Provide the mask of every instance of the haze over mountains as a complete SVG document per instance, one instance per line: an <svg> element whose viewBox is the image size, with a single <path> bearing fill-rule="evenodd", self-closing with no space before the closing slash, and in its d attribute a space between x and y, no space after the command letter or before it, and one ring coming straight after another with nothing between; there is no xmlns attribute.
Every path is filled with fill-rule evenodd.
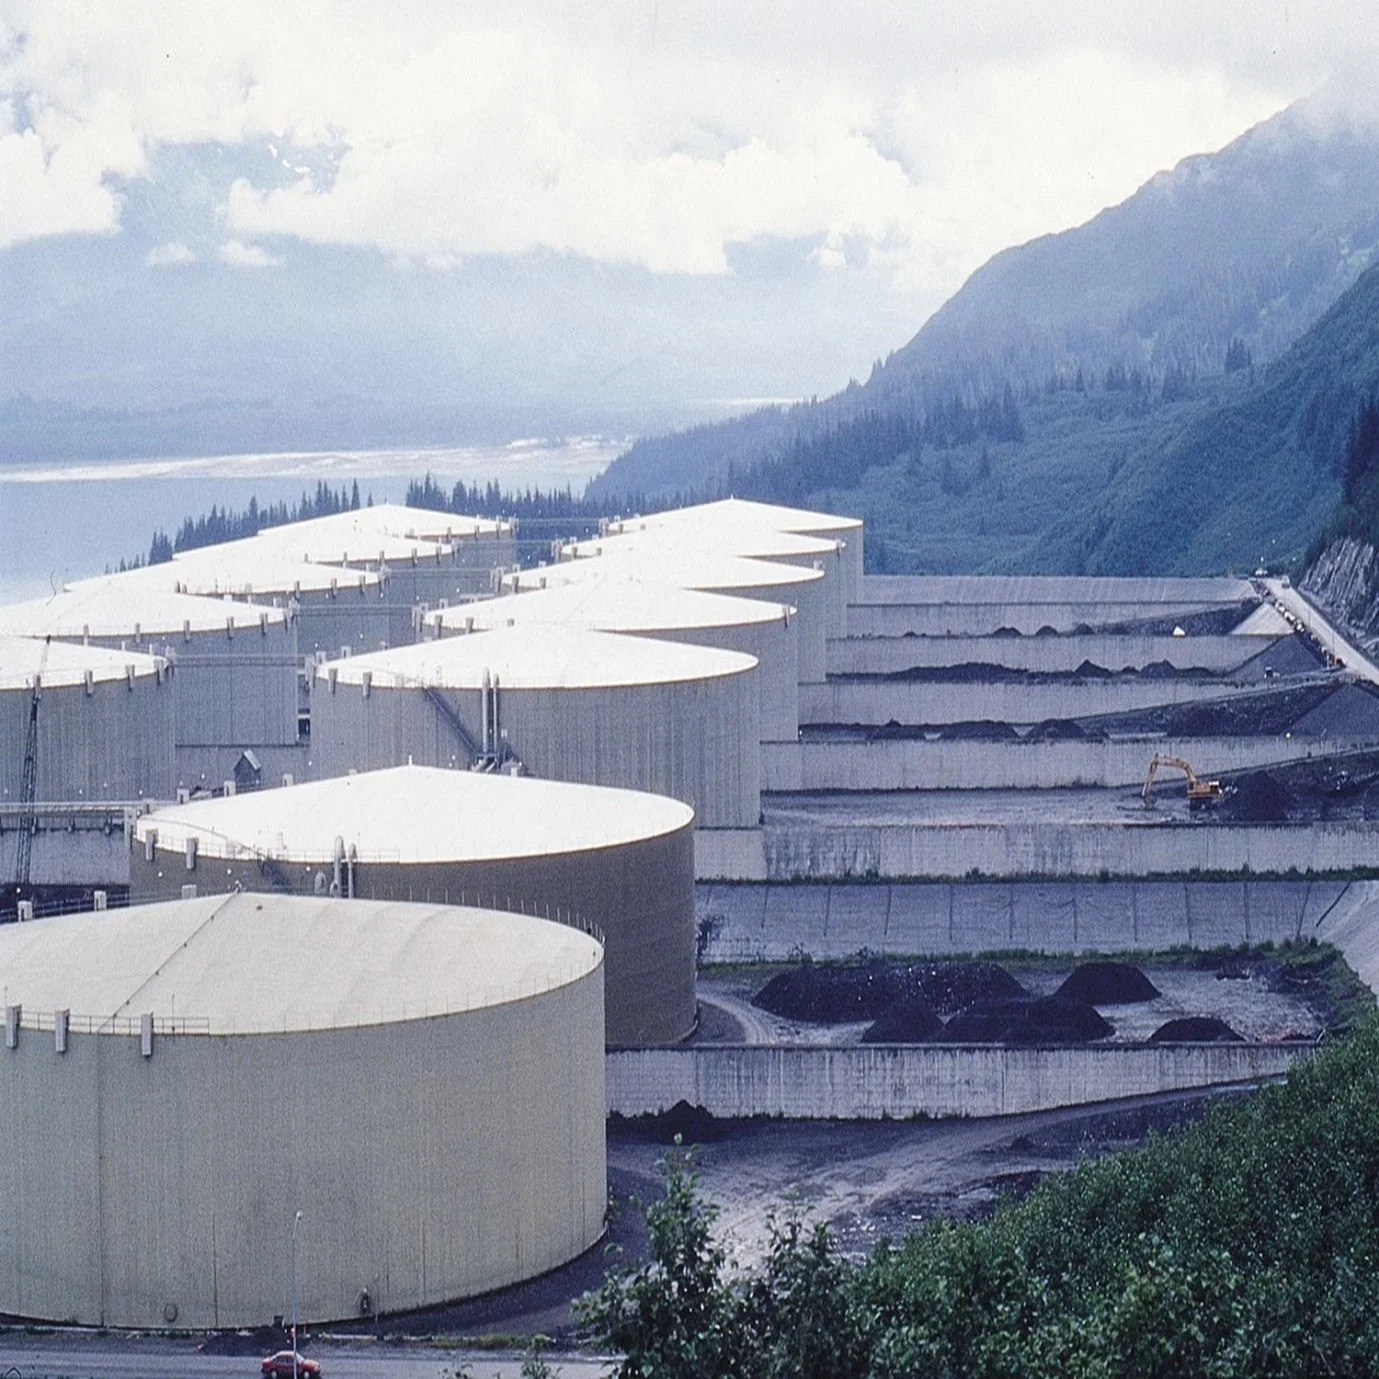
<svg viewBox="0 0 1379 1379"><path fill-rule="evenodd" d="M878 530L877 563L895 570L1181 571L1248 566L1299 552L1336 501L1346 430L1361 397L1379 382L1371 355L1379 320L1372 283L1307 343L1297 343L1379 258L1379 131L1311 102L1285 111L1214 154L1190 158L1081 227L997 254L864 384L822 401L636 443L594 486L599 494L730 488L801 500L813 496L865 516Z"/></svg>

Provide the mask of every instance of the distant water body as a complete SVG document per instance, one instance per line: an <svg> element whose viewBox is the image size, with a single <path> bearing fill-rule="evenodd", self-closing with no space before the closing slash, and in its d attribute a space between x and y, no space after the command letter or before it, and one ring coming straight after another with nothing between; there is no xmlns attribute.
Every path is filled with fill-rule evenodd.
<svg viewBox="0 0 1379 1379"><path fill-rule="evenodd" d="M558 442L524 439L500 446L234 455L210 458L172 458L97 462L0 465L0 603L38 597L60 588L65 581L95 574L146 553L157 529L173 536L184 518L200 516L214 506L242 509L253 496L262 504L295 500L322 481L336 488L358 481L362 498L402 502L409 483L430 473L445 489L462 479L467 483L496 481L503 489L570 487L576 492L606 468L627 443L597 437Z"/></svg>

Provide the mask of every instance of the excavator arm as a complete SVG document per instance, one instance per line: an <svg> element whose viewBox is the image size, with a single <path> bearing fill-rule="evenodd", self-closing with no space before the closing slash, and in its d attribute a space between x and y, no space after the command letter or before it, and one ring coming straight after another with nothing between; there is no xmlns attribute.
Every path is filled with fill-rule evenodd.
<svg viewBox="0 0 1379 1379"><path fill-rule="evenodd" d="M1190 806L1213 804L1222 798L1223 790L1220 780L1203 780L1197 776L1188 762L1181 758L1164 754L1155 754L1151 759L1141 797L1147 806L1152 788L1159 767L1166 767L1181 770L1186 778L1186 796Z"/></svg>

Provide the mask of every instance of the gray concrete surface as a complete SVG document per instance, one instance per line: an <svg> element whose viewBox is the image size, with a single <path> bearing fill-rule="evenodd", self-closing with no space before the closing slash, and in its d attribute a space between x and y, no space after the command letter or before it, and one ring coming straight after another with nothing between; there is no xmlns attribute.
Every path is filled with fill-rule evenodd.
<svg viewBox="0 0 1379 1379"><path fill-rule="evenodd" d="M788 1119L858 1119L998 1116L1279 1076L1314 1045L1228 1043L1162 1046L1091 1045L1079 1047L1008 1048L985 1045L793 1046L710 1045L614 1050L607 1057L608 1110L628 1116L666 1111L682 1100L720 1117L782 1116Z"/></svg>
<svg viewBox="0 0 1379 1379"><path fill-rule="evenodd" d="M875 679L835 680L816 685L801 685L800 724L940 724L988 720L1013 724L1034 724L1049 719L1072 719L1131 712L1161 705L1197 703L1239 694L1250 687L1224 679L1120 677L1026 684L953 680L931 682Z"/></svg>
<svg viewBox="0 0 1379 1379"><path fill-rule="evenodd" d="M1186 738L1156 736L1111 740L1050 739L1006 741L899 739L864 741L826 740L762 744L762 788L764 792L1053 789L1071 787L1128 787L1142 784L1153 754L1170 754L1188 760L1202 777L1207 777L1374 747L1371 739L1274 735Z"/></svg>
<svg viewBox="0 0 1379 1379"><path fill-rule="evenodd" d="M1059 636L973 636L853 637L830 640L827 645L828 674L887 674L918 667L935 667L977 663L1041 672L1073 671L1087 660L1112 671L1165 662L1179 669L1200 668L1220 673L1230 671L1274 644L1278 637L1225 635L1184 637L1133 635L1066 634Z"/></svg>
<svg viewBox="0 0 1379 1379"><path fill-rule="evenodd" d="M719 963L791 960L804 952L819 959L848 957L861 953L938 956L1018 949L1054 953L1149 951L1186 945L1202 949L1346 934L1358 953L1352 962L1371 985L1379 985L1379 883L1320 881L946 882L809 884L703 884L696 887L697 920L706 939L704 962ZM1360 949L1373 931L1372 950Z"/></svg>

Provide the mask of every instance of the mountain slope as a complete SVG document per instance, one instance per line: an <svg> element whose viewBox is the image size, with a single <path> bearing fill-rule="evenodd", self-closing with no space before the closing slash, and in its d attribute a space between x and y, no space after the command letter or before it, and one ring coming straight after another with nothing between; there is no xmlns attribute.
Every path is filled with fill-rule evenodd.
<svg viewBox="0 0 1379 1379"><path fill-rule="evenodd" d="M1174 440L1142 449L1122 468L1114 483L1089 513L1063 522L1027 554L1026 562L1094 573L1183 572L1243 565L1297 555L1321 527L1340 495L1340 472L1350 424L1360 403L1379 389L1379 268L1367 270L1321 319L1240 398L1224 401L1189 422Z"/></svg>
<svg viewBox="0 0 1379 1379"><path fill-rule="evenodd" d="M1190 158L1081 227L997 254L908 343L875 369L867 384L822 402L640 442L618 460L597 485L603 493L712 486L784 452L798 438L820 434L868 411L895 411L920 418L952 398L998 397L1008 384L1028 396L1057 376L1104 376L1108 369L1138 370L1154 385L1175 370L1201 375L1219 374L1231 341L1240 340L1258 365L1277 357L1317 319L1379 254L1379 133L1329 119L1304 103L1259 125L1218 153Z"/></svg>

